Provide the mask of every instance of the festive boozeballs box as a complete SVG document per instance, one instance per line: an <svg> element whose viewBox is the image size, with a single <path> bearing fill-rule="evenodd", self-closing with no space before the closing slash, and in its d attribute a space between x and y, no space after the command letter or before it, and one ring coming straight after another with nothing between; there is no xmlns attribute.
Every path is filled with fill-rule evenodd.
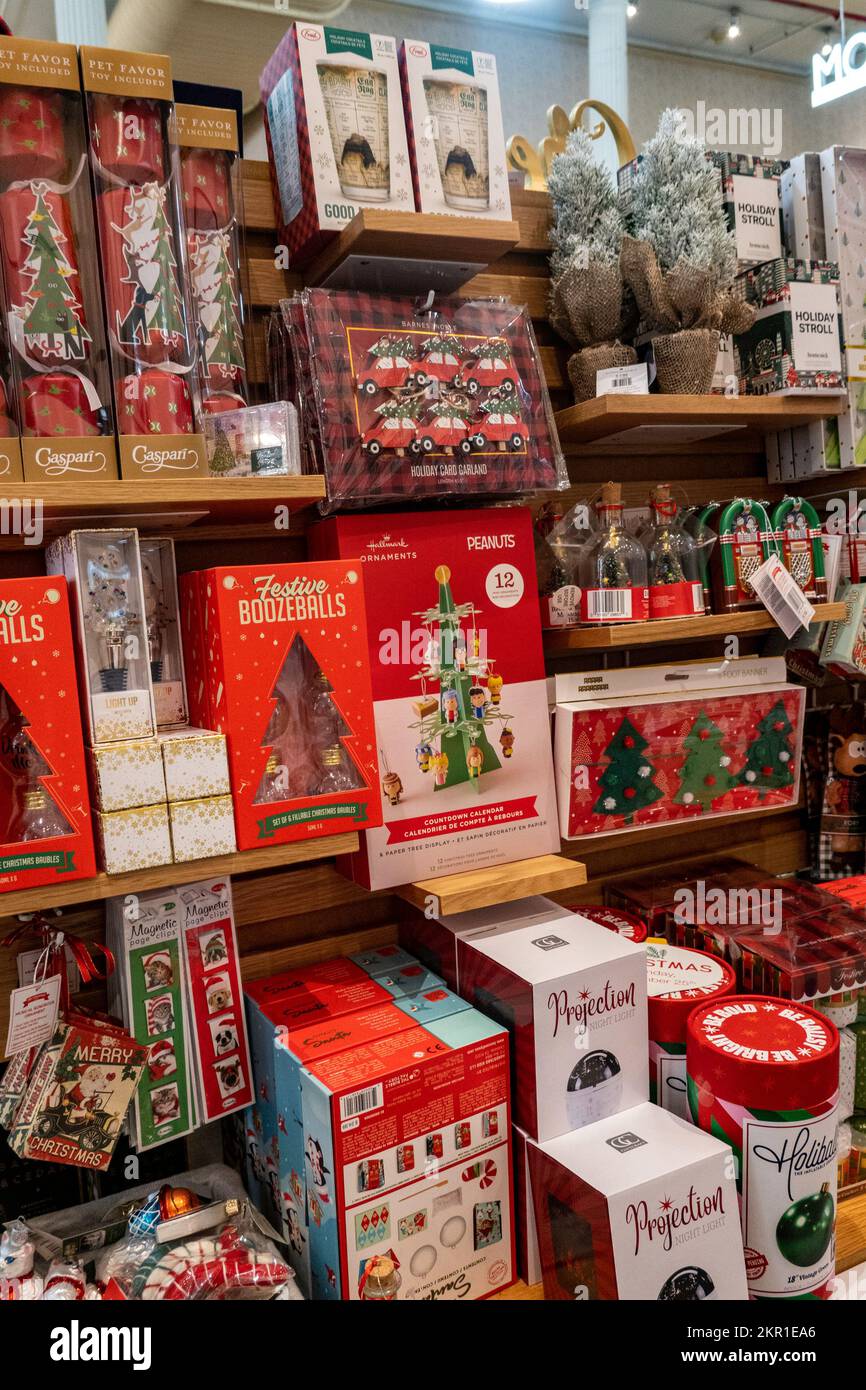
<svg viewBox="0 0 866 1390"><path fill-rule="evenodd" d="M805 688L786 685L783 658L733 660L724 665L696 663L557 676L555 756L561 832L566 839L722 814L753 812L797 804L805 699ZM676 684L676 694L661 694Z"/></svg>
<svg viewBox="0 0 866 1390"><path fill-rule="evenodd" d="M529 1164L546 1300L744 1301L748 1296L733 1162L727 1145L648 1102L586 1128L540 1145L529 1142Z"/></svg>
<svg viewBox="0 0 866 1390"><path fill-rule="evenodd" d="M201 626L209 634L210 658L203 674L208 693L194 676L188 681L193 719L226 735L239 849L282 843L379 824L380 815L361 564L352 559L333 563L255 565L216 569L182 579L182 603L199 608Z"/></svg>
<svg viewBox="0 0 866 1390"><path fill-rule="evenodd" d="M293 264L302 262L333 237L364 207L415 211L396 45L394 38L305 23L293 24L263 69L260 84L280 240L288 247Z"/></svg>
<svg viewBox="0 0 866 1390"><path fill-rule="evenodd" d="M647 1098L647 978L645 950L616 933L570 912L557 922L479 938L460 939L457 946L461 993L475 1006L508 1027L511 1037L513 1107L515 1122L536 1139L547 1140L636 1105Z"/></svg>
<svg viewBox="0 0 866 1390"><path fill-rule="evenodd" d="M316 527L311 538L313 554L354 558L364 575L368 620L369 659L375 708L375 743L381 762L384 825L363 832L361 853L352 857L348 872L367 887L383 888L442 874L485 867L559 850L548 728L548 714L530 512L519 507L492 510L339 517Z"/></svg>

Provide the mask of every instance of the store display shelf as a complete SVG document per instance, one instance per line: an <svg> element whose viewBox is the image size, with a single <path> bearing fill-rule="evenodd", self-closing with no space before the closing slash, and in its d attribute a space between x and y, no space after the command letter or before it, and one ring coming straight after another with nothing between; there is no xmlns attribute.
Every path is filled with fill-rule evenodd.
<svg viewBox="0 0 866 1390"><path fill-rule="evenodd" d="M631 448L661 443L672 448L690 446L701 440L725 434L732 444L737 444L745 431L753 430L765 434L812 423L839 414L841 396L788 397L754 396L729 397L712 395L628 395L614 394L594 398L557 412L556 421L561 442L570 445L587 445L600 442Z"/></svg>
<svg viewBox="0 0 866 1390"><path fill-rule="evenodd" d="M548 894L582 886L586 881L586 867L578 861L552 854L506 864L407 884L395 890L398 895L421 910L432 910L439 917L513 901L538 894Z"/></svg>
<svg viewBox="0 0 866 1390"><path fill-rule="evenodd" d="M627 650L631 647L692 641L732 634L743 635L773 631L778 626L766 610L753 610L737 613L717 614L681 619L662 619L652 622L627 623L604 626L544 631L544 650L548 656L575 651ZM840 602L815 605L815 622L837 621L845 617L846 605Z"/></svg>
<svg viewBox="0 0 866 1390"><path fill-rule="evenodd" d="M305 270L304 277L308 285L405 293L453 292L517 246L522 232L516 221L363 209Z"/></svg>
<svg viewBox="0 0 866 1390"><path fill-rule="evenodd" d="M45 887L12 891L0 895L0 916L9 916L147 891L202 879L226 875L238 875L327 858L356 851L359 846L359 837L355 832L281 845L274 845L178 864L174 863L112 875L100 873L93 877Z"/></svg>

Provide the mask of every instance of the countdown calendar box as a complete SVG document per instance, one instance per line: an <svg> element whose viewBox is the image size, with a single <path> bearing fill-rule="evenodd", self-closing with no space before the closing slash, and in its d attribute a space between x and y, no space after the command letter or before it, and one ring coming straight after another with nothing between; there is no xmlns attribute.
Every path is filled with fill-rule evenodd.
<svg viewBox="0 0 866 1390"><path fill-rule="evenodd" d="M531 516L523 507L490 510L347 516L331 519L312 531L311 554L359 561L364 580L376 738L384 796L382 828L362 831L362 850L341 865L357 882L375 889L559 851Z"/></svg>

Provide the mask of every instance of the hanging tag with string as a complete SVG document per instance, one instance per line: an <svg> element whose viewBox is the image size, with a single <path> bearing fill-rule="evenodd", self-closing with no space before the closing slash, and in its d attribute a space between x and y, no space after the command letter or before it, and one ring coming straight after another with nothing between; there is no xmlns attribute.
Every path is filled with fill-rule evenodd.
<svg viewBox="0 0 866 1390"><path fill-rule="evenodd" d="M65 968L64 937L62 932L56 931L51 934L37 961L32 983L13 989L10 995L9 1020L4 1055L10 1056L28 1049L39 1047L52 1038L58 1018Z"/></svg>

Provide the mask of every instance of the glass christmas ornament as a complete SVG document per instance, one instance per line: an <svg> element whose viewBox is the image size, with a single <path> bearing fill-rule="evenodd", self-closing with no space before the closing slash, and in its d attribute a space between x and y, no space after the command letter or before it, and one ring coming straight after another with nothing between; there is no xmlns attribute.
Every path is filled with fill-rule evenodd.
<svg viewBox="0 0 866 1390"><path fill-rule="evenodd" d="M88 622L101 638L105 662L99 673L103 691L118 691L126 688L128 677L124 648L124 640L130 628L138 623L138 615L130 611L129 596L130 568L120 548L113 544L109 544L87 561L86 572L87 589L85 607Z"/></svg>
<svg viewBox="0 0 866 1390"><path fill-rule="evenodd" d="M314 794L325 795L350 790L360 785L357 772L349 765L345 751L341 745L335 745L325 749L322 755L323 774Z"/></svg>
<svg viewBox="0 0 866 1390"><path fill-rule="evenodd" d="M642 542L630 534L624 526L621 487L618 483L608 483L603 488L600 502L597 508L599 529L579 552L578 575L580 590L580 619L587 623L608 623L646 620L649 614L647 580L647 554Z"/></svg>
<svg viewBox="0 0 866 1390"><path fill-rule="evenodd" d="M387 1256L375 1256L366 1262L358 1292L362 1301L396 1301L401 1283L401 1278L392 1259Z"/></svg>
<svg viewBox="0 0 866 1390"><path fill-rule="evenodd" d="M685 530L669 484L658 484L651 494L652 523L645 535L648 562L649 614L650 619L689 617L704 614L703 586L698 559L698 550L694 538Z"/></svg>

